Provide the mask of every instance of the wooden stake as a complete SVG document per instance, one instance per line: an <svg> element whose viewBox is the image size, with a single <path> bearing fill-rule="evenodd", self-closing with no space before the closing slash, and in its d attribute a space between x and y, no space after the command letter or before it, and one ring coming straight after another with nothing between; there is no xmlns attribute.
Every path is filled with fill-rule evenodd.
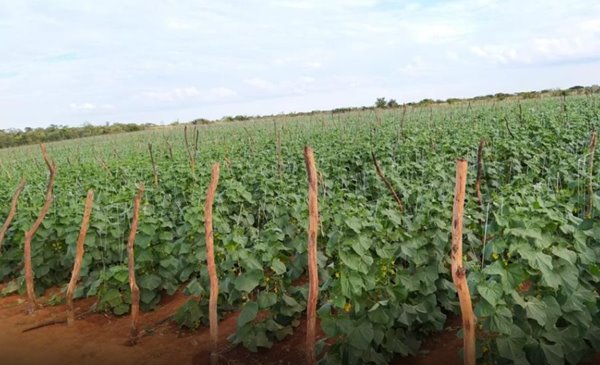
<svg viewBox="0 0 600 365"><path fill-rule="evenodd" d="M384 175L375 156L373 152L372 151L371 156L376 169L377 174L381 179L384 183L392 195L398 206L398 207L401 212L404 210L403 205L401 201L390 182L389 181Z"/></svg>
<svg viewBox="0 0 600 365"><path fill-rule="evenodd" d="M24 188L26 181L24 177L22 177L18 186L12 197L11 206L9 213L3 226L0 232L0 252L1 254L3 240L6 233L15 214L16 214L18 199L21 193Z"/></svg>
<svg viewBox="0 0 600 365"><path fill-rule="evenodd" d="M283 165L282 152L281 137L278 129L277 128L276 121L273 121L274 125L276 137L276 149L277 159L278 175L280 180L282 179L283 173Z"/></svg>
<svg viewBox="0 0 600 365"><path fill-rule="evenodd" d="M189 145L188 138L187 130L187 126L185 126L184 129L184 141L186 149L190 162L190 164L193 172L195 169L195 154L192 154L192 152Z"/></svg>
<svg viewBox="0 0 600 365"><path fill-rule="evenodd" d="M480 206L483 210L483 203L481 191L481 179L483 175L483 149L485 145L485 140L481 139L478 149L477 156L477 175L475 187L476 191L477 198Z"/></svg>
<svg viewBox="0 0 600 365"><path fill-rule="evenodd" d="M220 168L219 163L215 163L212 167L211 180L207 190L204 210L205 222L205 237L207 257L207 264L210 282L209 313L209 319L211 346L210 364L214 365L218 364L218 354L217 350L218 338L218 327L217 304L219 291L214 252L214 240L212 218L212 208L219 178L219 174Z"/></svg>
<svg viewBox="0 0 600 365"><path fill-rule="evenodd" d="M198 149L199 133L199 129L198 131L197 126L194 126L194 155L197 153Z"/></svg>
<svg viewBox="0 0 600 365"><path fill-rule="evenodd" d="M0 166L10 180L12 177L12 175L11 175L9 170L5 168L4 164L1 159L0 162Z"/></svg>
<svg viewBox="0 0 600 365"><path fill-rule="evenodd" d="M511 130L508 122L508 119L505 115L504 117L505 125L507 130L511 137L512 138L514 139L515 137Z"/></svg>
<svg viewBox="0 0 600 365"><path fill-rule="evenodd" d="M52 193L56 174L56 168L54 164L50 159L48 155L44 144L40 145L43 158L50 172L44 204L36 220L30 229L25 233L24 240L24 261L25 277L28 300L28 314L33 314L37 303L34 289L33 272L31 260L31 242L33 237L47 214L53 199Z"/></svg>
<svg viewBox="0 0 600 365"><path fill-rule="evenodd" d="M94 197L93 190L88 190L84 208L84 213L76 248L75 260L70 281L68 285L66 296L67 306L67 322L68 326L72 326L74 322L73 294L78 280L84 253L84 243L89 225L89 221L91 213L93 200Z"/></svg>
<svg viewBox="0 0 600 365"><path fill-rule="evenodd" d="M593 188L593 178L594 158L595 150L597 142L597 132L593 131L590 142L589 147L589 151L588 176L588 195L587 210L586 215L588 218L592 218L593 202L594 193Z"/></svg>
<svg viewBox="0 0 600 365"><path fill-rule="evenodd" d="M317 252L317 240L318 224L319 220L318 215L318 200L317 173L315 165L314 154L311 147L306 146L304 150L304 154L308 179L309 214L308 237L308 249L307 247L308 259L309 287L307 306L307 328L306 347L307 363L310 365L316 364L316 354L315 350L316 334L316 313L318 297L318 288L319 282L318 275Z"/></svg>
<svg viewBox="0 0 600 365"><path fill-rule="evenodd" d="M154 186L157 187L158 185L158 176L157 169L153 154L152 148L152 144L150 143L148 143L148 147L152 165L153 169L154 181Z"/></svg>
<svg viewBox="0 0 600 365"><path fill-rule="evenodd" d="M463 254L462 243L462 220L464 205L466 183L467 171L467 162L461 159L456 161L456 181L452 228L451 266L453 283L456 287L460 303L463 326L464 354L464 365L476 365L475 334L475 326L476 320L473 312L469 288L467 284L466 272L463 266L462 258Z"/></svg>
<svg viewBox="0 0 600 365"><path fill-rule="evenodd" d="M172 144L168 141L166 141L167 149L168 147L169 156L171 161L174 161L172 149Z"/></svg>
<svg viewBox="0 0 600 365"><path fill-rule="evenodd" d="M134 201L134 206L132 222L130 234L129 234L127 246L128 258L129 281L131 292L131 323L129 344L133 345L137 342L138 328L139 303L140 297L140 292L136 282L135 269L134 244L138 226L139 216L139 210L142 197L144 190L144 184L142 183L139 187L137 194Z"/></svg>

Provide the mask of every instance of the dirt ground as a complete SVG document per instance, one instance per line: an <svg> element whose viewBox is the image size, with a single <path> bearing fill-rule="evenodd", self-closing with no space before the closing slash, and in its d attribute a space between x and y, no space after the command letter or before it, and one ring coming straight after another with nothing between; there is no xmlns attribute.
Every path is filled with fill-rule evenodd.
<svg viewBox="0 0 600 365"><path fill-rule="evenodd" d="M130 320L128 316L122 317L93 313L76 320L72 328L63 323L43 327L25 332L23 330L44 322L65 318L65 305L52 306L44 305L32 315L27 315L25 298L16 295L0 298L0 363L17 365L42 364L47 365L146 364L151 365L174 364L209 364L209 330L205 328L192 332L180 329L174 323L163 321L188 299L183 294L177 294L164 300L156 311L140 314L140 328L153 330L141 338L135 346L128 346ZM233 347L226 339L235 329L237 314L231 314L219 323L219 341L221 349L221 364L304 364L303 352L305 333L303 324L290 336L283 341L275 344L272 349L252 353L241 347ZM457 353L462 341L455 335L459 324L456 318L447 323L448 329L426 340L420 356L395 359L393 365L457 365L463 363ZM87 312L94 301L92 298L76 301L77 314ZM42 304L50 298L49 294L39 300Z"/></svg>

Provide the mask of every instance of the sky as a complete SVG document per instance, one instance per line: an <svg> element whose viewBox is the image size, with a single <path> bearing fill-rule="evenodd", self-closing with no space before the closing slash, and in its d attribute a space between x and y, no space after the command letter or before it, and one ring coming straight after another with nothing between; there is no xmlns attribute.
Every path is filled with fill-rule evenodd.
<svg viewBox="0 0 600 365"><path fill-rule="evenodd" d="M600 84L600 1L459 0L453 1L429 0L400 1L384 0L273 0L205 1L201 0L119 1L0 0L0 129L48 126L52 124L79 126L85 123L127 122L167 124L176 121L186 122L198 118L214 119L237 114L256 115L331 109L339 107L372 105L377 97L395 98L400 103L430 98L441 99L596 84Z"/></svg>

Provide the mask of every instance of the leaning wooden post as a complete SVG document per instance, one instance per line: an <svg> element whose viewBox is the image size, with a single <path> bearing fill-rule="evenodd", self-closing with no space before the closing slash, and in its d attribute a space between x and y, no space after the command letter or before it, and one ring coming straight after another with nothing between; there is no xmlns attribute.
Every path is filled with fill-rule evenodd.
<svg viewBox="0 0 600 365"><path fill-rule="evenodd" d="M595 150L597 142L597 133L595 130L592 134L589 146L589 154L588 175L589 173L588 180L588 197L586 217L591 218L592 216L594 191L593 190L593 180L594 158Z"/></svg>
<svg viewBox="0 0 600 365"><path fill-rule="evenodd" d="M85 202L84 213L76 248L75 260L70 281L68 285L66 296L67 306L67 322L68 326L72 326L74 322L73 294L78 280L84 253L84 243L89 225L89 221L91 213L93 200L94 197L93 190L88 190Z"/></svg>
<svg viewBox="0 0 600 365"><path fill-rule="evenodd" d="M1 254L3 240L6 233L15 214L16 214L18 199L21 193L24 188L26 181L24 177L22 177L18 186L12 197L11 206L9 213L5 222L0 232L0 252Z"/></svg>
<svg viewBox="0 0 600 365"><path fill-rule="evenodd" d="M307 306L307 328L306 347L307 363L310 365L316 364L315 341L316 343L316 312L318 296L318 285L319 281L318 276L317 253L317 240L318 224L319 220L318 215L318 201L317 174L312 147L306 146L304 150L304 154L308 178L309 212L308 239L308 249L307 247L308 259L309 287Z"/></svg>
<svg viewBox="0 0 600 365"><path fill-rule="evenodd" d="M211 180L207 190L204 209L205 223L205 238L207 257L207 264L210 283L209 312L209 319L211 346L210 363L214 365L218 364L218 355L217 351L218 337L218 327L217 304L219 291L214 252L214 240L212 218L213 203L218 183L220 167L219 163L215 163L212 167Z"/></svg>
<svg viewBox="0 0 600 365"><path fill-rule="evenodd" d="M31 229L26 232L24 238L24 263L25 277L28 300L28 314L32 314L35 310L36 302L36 298L34 289L33 272L31 260L31 243L32 239L48 212L53 199L52 193L56 174L56 168L54 164L50 159L48 155L44 144L40 145L43 158L50 172L44 204L36 220L32 226Z"/></svg>
<svg viewBox="0 0 600 365"><path fill-rule="evenodd" d="M402 203L399 197L395 191L392 185L383 173L376 158L374 153L372 152L371 151L371 156L376 169L376 173L381 179L384 183L392 195L398 206L400 212L403 212L404 208Z"/></svg>
<svg viewBox="0 0 600 365"><path fill-rule="evenodd" d="M134 244L138 226L139 218L139 209L144 189L144 184L142 183L139 187L137 194L134 201L134 206L131 230L128 239L127 250L128 258L129 281L131 292L131 320L130 337L129 344L134 345L137 341L138 330L137 326L139 311L140 292L136 282L135 269Z"/></svg>
<svg viewBox="0 0 600 365"><path fill-rule="evenodd" d="M451 266L453 283L456 287L460 303L463 326L464 354L464 365L476 365L475 336L475 324L476 320L473 312L470 294L466 276L466 272L462 260L463 253L462 246L462 219L464 207L465 194L467 171L467 162L461 159L456 161L456 180L452 228Z"/></svg>

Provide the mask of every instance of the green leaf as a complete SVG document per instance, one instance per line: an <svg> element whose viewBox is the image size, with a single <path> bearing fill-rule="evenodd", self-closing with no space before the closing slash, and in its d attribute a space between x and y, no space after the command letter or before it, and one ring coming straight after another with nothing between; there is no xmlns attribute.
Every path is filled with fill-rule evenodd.
<svg viewBox="0 0 600 365"><path fill-rule="evenodd" d="M543 341L540 344L546 360L546 364L553 365L564 365L564 355L563 350L561 344L548 344Z"/></svg>
<svg viewBox="0 0 600 365"><path fill-rule="evenodd" d="M364 256L363 257L356 255L356 254L351 252L341 251L339 254L341 260L349 269L357 271L362 273L367 274L369 270L369 266L362 257L368 258L366 260L370 259L372 263L372 258L368 256Z"/></svg>
<svg viewBox="0 0 600 365"><path fill-rule="evenodd" d="M141 303L148 304L149 304L155 299L158 294L158 293L152 290L148 290L143 288L140 291L140 299Z"/></svg>
<svg viewBox="0 0 600 365"><path fill-rule="evenodd" d="M401 216L400 215L397 211L389 209L383 210L383 214L396 226L401 226L402 222Z"/></svg>
<svg viewBox="0 0 600 365"><path fill-rule="evenodd" d="M278 258L276 258L272 260L271 268L277 275L281 275L285 273L286 271L286 267L284 263Z"/></svg>
<svg viewBox="0 0 600 365"><path fill-rule="evenodd" d="M507 307L499 307L492 316L490 320L490 331L495 332L502 333L500 334L510 335L513 323L512 317L512 313L510 311Z"/></svg>
<svg viewBox="0 0 600 365"><path fill-rule="evenodd" d="M538 299L534 297L530 297L528 301L525 303L525 307L526 313L528 318L534 319L541 326L545 326L547 320L546 305Z"/></svg>
<svg viewBox="0 0 600 365"><path fill-rule="evenodd" d="M119 266L118 269L115 269L112 275L115 279L121 283L125 283L129 281L128 280L129 276L127 267L121 266Z"/></svg>
<svg viewBox="0 0 600 365"><path fill-rule="evenodd" d="M173 240L173 234L169 231L164 231L159 234L159 239L163 241L172 242Z"/></svg>
<svg viewBox="0 0 600 365"><path fill-rule="evenodd" d="M255 319L258 313L259 306L258 303L254 302L247 302L244 306L237 320L237 327L239 328L252 321Z"/></svg>
<svg viewBox="0 0 600 365"><path fill-rule="evenodd" d="M130 310L130 305L128 304L122 303L124 304L117 305L117 306L113 308L113 313L118 316L121 315L123 315L129 312Z"/></svg>
<svg viewBox="0 0 600 365"><path fill-rule="evenodd" d="M510 249L516 251L526 260L527 260L530 266L541 271L544 276L547 273L551 273L553 269L552 260L551 256L539 251L534 250L531 246L519 244L521 245L514 245Z"/></svg>
<svg viewBox="0 0 600 365"><path fill-rule="evenodd" d="M261 292L258 296L257 300L258 304L261 309L267 308L277 303L277 296L275 293L267 292Z"/></svg>
<svg viewBox="0 0 600 365"><path fill-rule="evenodd" d="M496 343L498 350L499 355L504 358L512 361L516 364L521 365L529 365L529 362L527 360L526 355L523 349L524 342L518 338L504 337L499 337L496 339Z"/></svg>
<svg viewBox="0 0 600 365"><path fill-rule="evenodd" d="M121 294L118 289L112 288L111 287L101 298L102 302L106 303L111 307L115 307L123 302L122 299Z"/></svg>
<svg viewBox="0 0 600 365"><path fill-rule="evenodd" d="M495 282L488 282L477 285L477 289L480 295L490 304L494 307L498 304L498 300L502 298L503 291L501 285Z"/></svg>
<svg viewBox="0 0 600 365"><path fill-rule="evenodd" d="M563 259L569 263L574 265L576 262L577 258L577 254L574 252L566 248L562 247L552 247L552 252L554 255Z"/></svg>
<svg viewBox="0 0 600 365"><path fill-rule="evenodd" d="M350 217L344 221L345 224L355 232L357 233L357 234L361 232L362 224L361 220L359 218L355 217Z"/></svg>
<svg viewBox="0 0 600 365"><path fill-rule="evenodd" d="M511 234L515 236L525 238L542 239L542 235L540 230L535 228L511 228L506 230L506 234Z"/></svg>
<svg viewBox="0 0 600 365"><path fill-rule="evenodd" d="M350 345L358 349L363 351L368 349L372 340L373 340L374 334L372 324L367 322L364 322L358 326L354 327L352 331L348 335L348 340Z"/></svg>
<svg viewBox="0 0 600 365"><path fill-rule="evenodd" d="M299 306L298 302L292 297L285 294L284 295L283 293L282 298L286 305L293 307Z"/></svg>
<svg viewBox="0 0 600 365"><path fill-rule="evenodd" d="M249 292L253 290L258 286L263 275L262 271L255 270L257 271L252 271L244 273L237 277L234 282L234 286L236 290L242 291Z"/></svg>
<svg viewBox="0 0 600 365"><path fill-rule="evenodd" d="M199 296L205 293L204 289L200 284L197 278L193 278L186 287L187 293L192 296Z"/></svg>
<svg viewBox="0 0 600 365"><path fill-rule="evenodd" d="M146 274L139 277L138 282L140 287L146 289L150 290L154 290L158 288L159 287L161 283L161 279L158 275L152 274Z"/></svg>

